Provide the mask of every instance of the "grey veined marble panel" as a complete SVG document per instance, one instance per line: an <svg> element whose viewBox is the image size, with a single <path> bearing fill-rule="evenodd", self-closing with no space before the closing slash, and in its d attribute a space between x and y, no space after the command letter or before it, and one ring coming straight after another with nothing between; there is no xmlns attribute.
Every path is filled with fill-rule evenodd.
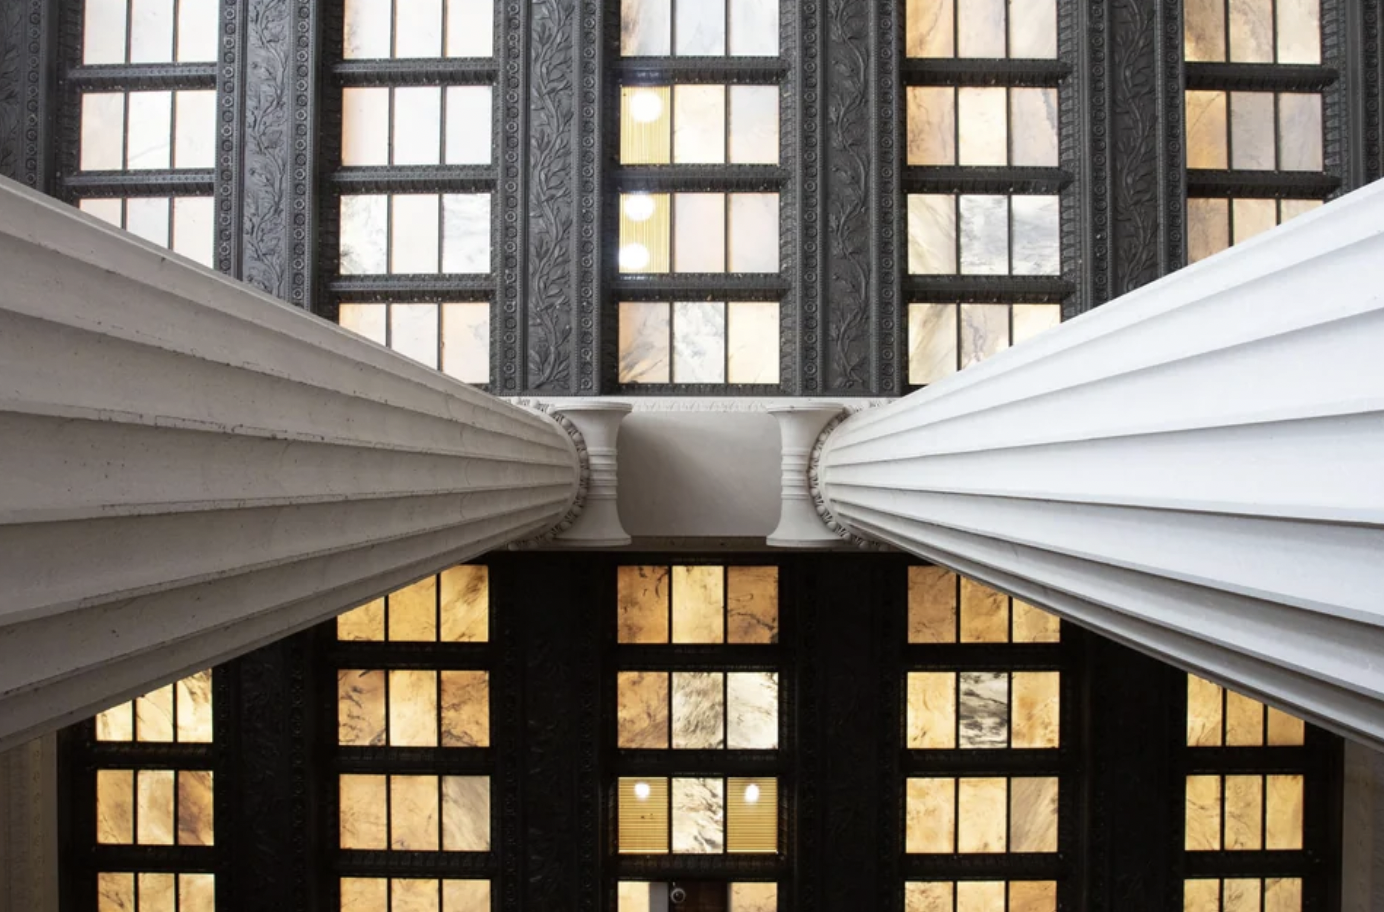
<svg viewBox="0 0 1384 912"><path fill-rule="evenodd" d="M674 749L713 749L725 747L724 721L725 717L724 682L722 673L698 672L672 674L673 745Z"/></svg>
<svg viewBox="0 0 1384 912"><path fill-rule="evenodd" d="M1008 741L1009 693L1008 675L1003 672L966 672L960 674L960 748L1006 748Z"/></svg>

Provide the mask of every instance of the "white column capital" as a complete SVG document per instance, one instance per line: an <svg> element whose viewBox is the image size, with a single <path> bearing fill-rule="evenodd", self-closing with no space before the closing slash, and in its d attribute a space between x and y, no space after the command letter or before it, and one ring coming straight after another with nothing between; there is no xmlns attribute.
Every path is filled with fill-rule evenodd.
<svg viewBox="0 0 1384 912"><path fill-rule="evenodd" d="M778 421L781 440L781 503L779 524L766 540L770 546L787 548L828 548L843 545L843 537L825 523L812 494L810 483L812 457L823 432L847 413L840 403L801 403L770 406L764 410Z"/></svg>

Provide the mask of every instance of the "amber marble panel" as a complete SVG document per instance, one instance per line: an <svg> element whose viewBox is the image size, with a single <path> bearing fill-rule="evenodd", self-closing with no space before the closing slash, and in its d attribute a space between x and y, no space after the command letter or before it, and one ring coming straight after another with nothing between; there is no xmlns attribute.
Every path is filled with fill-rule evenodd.
<svg viewBox="0 0 1384 912"><path fill-rule="evenodd" d="M660 566L626 566L618 568L617 626L619 643L667 643L669 639L669 568Z"/></svg>
<svg viewBox="0 0 1384 912"><path fill-rule="evenodd" d="M488 880L443 880L442 885L443 912L485 912L491 908L491 886Z"/></svg>
<svg viewBox="0 0 1384 912"><path fill-rule="evenodd" d="M136 841L142 845L174 845L175 788L176 773L171 770L141 770L136 773Z"/></svg>
<svg viewBox="0 0 1384 912"><path fill-rule="evenodd" d="M1187 678L1187 745L1194 747L1205 747L1220 746L1222 742L1222 687L1193 675L1189 674Z"/></svg>
<svg viewBox="0 0 1384 912"><path fill-rule="evenodd" d="M1009 912L1057 912L1057 884L1053 881L1014 881L1009 884Z"/></svg>
<svg viewBox="0 0 1384 912"><path fill-rule="evenodd" d="M773 883L731 883L729 894L729 912L778 912L777 885Z"/></svg>
<svg viewBox="0 0 1384 912"><path fill-rule="evenodd" d="M1005 912L1006 886L1005 881L961 881L956 883L956 912Z"/></svg>
<svg viewBox="0 0 1384 912"><path fill-rule="evenodd" d="M1264 706L1257 701L1229 690L1225 696L1225 717L1226 721L1225 742L1227 746L1258 746L1263 744Z"/></svg>
<svg viewBox="0 0 1384 912"><path fill-rule="evenodd" d="M1012 622L1012 641L1016 643L1055 643L1060 641L1061 623L1057 616L1015 598L1011 603L1013 615ZM1021 341L1018 337L1018 310L1025 305L1016 305L1016 341Z"/></svg>
<svg viewBox="0 0 1384 912"><path fill-rule="evenodd" d="M1055 672L1015 672L1012 676L1012 713L1010 746L1016 748L1056 748L1060 742L1061 673Z"/></svg>
<svg viewBox="0 0 1384 912"><path fill-rule="evenodd" d="M381 597L337 617L337 639L344 641L383 641L385 637L385 600Z"/></svg>
<svg viewBox="0 0 1384 912"><path fill-rule="evenodd" d="M665 672L640 672L618 672L617 683L617 743L620 748L643 749L666 749L669 745L669 675Z"/></svg>
<svg viewBox="0 0 1384 912"><path fill-rule="evenodd" d="M1302 775L1268 775L1266 780L1265 848L1271 850L1297 850L1303 848L1304 783Z"/></svg>
<svg viewBox="0 0 1384 912"><path fill-rule="evenodd" d="M913 86L906 89L907 139L907 165L956 165L956 123L955 88L950 86Z"/></svg>
<svg viewBox="0 0 1384 912"><path fill-rule="evenodd" d="M1055 777L1029 777L1011 779L1009 835L1009 852L1056 852L1058 847L1058 818L1059 780Z"/></svg>
<svg viewBox="0 0 1384 912"><path fill-rule="evenodd" d="M1220 912L1220 905L1221 885L1218 879L1196 879L1184 881L1184 897L1183 912Z"/></svg>
<svg viewBox="0 0 1384 912"><path fill-rule="evenodd" d="M395 775L390 777L390 847L399 851L437 851L439 846L438 819L438 777L434 775Z"/></svg>
<svg viewBox="0 0 1384 912"><path fill-rule="evenodd" d="M384 849L388 847L387 826L387 777L382 775L348 775L339 776L339 803L340 847L344 849Z"/></svg>
<svg viewBox="0 0 1384 912"><path fill-rule="evenodd" d="M672 746L677 749L715 749L725 747L725 725L724 674L709 672L674 672L672 676Z"/></svg>
<svg viewBox="0 0 1384 912"><path fill-rule="evenodd" d="M1243 776L1226 776L1224 780L1225 850L1260 850L1263 846L1264 778L1258 775Z"/></svg>
<svg viewBox="0 0 1384 912"><path fill-rule="evenodd" d="M391 593L388 597L388 617L389 639L393 641L416 641L431 642L437 639L436 613L437 609L437 589L435 576L430 576L411 585Z"/></svg>
<svg viewBox="0 0 1384 912"><path fill-rule="evenodd" d="M211 686L211 670L204 670L182 679L175 684L176 726L177 741L185 743L210 743L213 739L213 702Z"/></svg>
<svg viewBox="0 0 1384 912"><path fill-rule="evenodd" d="M139 903L139 912L176 912L176 875L168 873L138 873L137 880Z"/></svg>
<svg viewBox="0 0 1384 912"><path fill-rule="evenodd" d="M772 644L778 642L778 567L744 567L726 568L727 642L737 644Z"/></svg>
<svg viewBox="0 0 1384 912"><path fill-rule="evenodd" d="M960 642L1004 643L1009 640L1009 619L1008 596L980 583L962 577L960 591Z"/></svg>
<svg viewBox="0 0 1384 912"><path fill-rule="evenodd" d="M956 641L957 605L956 574L941 566L908 567L909 643L951 643Z"/></svg>
<svg viewBox="0 0 1384 912"><path fill-rule="evenodd" d="M954 912L953 899L954 884L950 882L910 882L905 884L905 912Z"/></svg>
<svg viewBox="0 0 1384 912"><path fill-rule="evenodd" d="M488 747L490 742L489 674L483 671L442 671L441 680L442 747Z"/></svg>
<svg viewBox="0 0 1384 912"><path fill-rule="evenodd" d="M656 889L662 891L663 885L640 881L620 881L617 887L617 912L652 912L652 895ZM664 898L660 894L660 902Z"/></svg>
<svg viewBox="0 0 1384 912"><path fill-rule="evenodd" d="M1001 778L963 778L958 782L957 797L957 851L961 853L1000 853L1006 851L1006 815L1008 803L1008 780Z"/></svg>
<svg viewBox="0 0 1384 912"><path fill-rule="evenodd" d="M1266 231L1270 230L1278 224L1278 212L1277 201L1272 199L1237 199L1232 201L1233 223L1233 243L1238 244Z"/></svg>
<svg viewBox="0 0 1384 912"><path fill-rule="evenodd" d="M1261 902L1261 881L1257 879L1226 879L1223 883L1223 897L1222 912L1260 912Z"/></svg>
<svg viewBox="0 0 1384 912"><path fill-rule="evenodd" d="M956 747L956 675L952 672L910 672L907 677L907 721L906 742L909 749L948 749Z"/></svg>
<svg viewBox="0 0 1384 912"><path fill-rule="evenodd" d="M391 905L390 912L440 912L440 887L438 881L434 879L393 878L390 885L391 893Z"/></svg>
<svg viewBox="0 0 1384 912"><path fill-rule="evenodd" d="M214 845L214 798L213 775L212 771L182 770L177 773L177 841L178 845L209 846Z"/></svg>
<svg viewBox="0 0 1384 912"><path fill-rule="evenodd" d="M1305 730L1304 721L1272 707L1268 711L1268 733L1267 744L1277 746L1301 746L1304 742Z"/></svg>
<svg viewBox="0 0 1384 912"><path fill-rule="evenodd" d="M905 851L910 854L951 854L954 850L956 827L956 781L950 778L911 778L906 782L905 835Z"/></svg>
<svg viewBox="0 0 1384 912"><path fill-rule="evenodd" d="M98 873L97 880L98 912L136 912L134 875L130 873Z"/></svg>
<svg viewBox="0 0 1384 912"><path fill-rule="evenodd" d="M167 685L135 699L135 720L137 740L148 742L169 742L174 740L175 726L173 700L174 689L172 685Z"/></svg>
<svg viewBox="0 0 1384 912"><path fill-rule="evenodd" d="M96 838L98 844L130 844L134 842L134 772L130 770L112 770L102 769L96 771Z"/></svg>
<svg viewBox="0 0 1384 912"><path fill-rule="evenodd" d="M490 820L490 778L485 776L449 776L442 779L443 826L443 850L451 851L486 852L491 848Z"/></svg>
<svg viewBox="0 0 1384 912"><path fill-rule="evenodd" d="M178 879L178 912L215 912L215 874L179 874Z"/></svg>
<svg viewBox="0 0 1384 912"><path fill-rule="evenodd" d="M1297 878L1269 878L1264 881L1264 912L1302 912L1302 881Z"/></svg>
<svg viewBox="0 0 1384 912"><path fill-rule="evenodd" d="M673 620L672 639L674 643L716 644L724 642L724 613L725 601L723 568L719 566L673 566L672 571L672 592Z"/></svg>
<svg viewBox="0 0 1384 912"><path fill-rule="evenodd" d="M1227 129L1228 121L1226 92L1212 91L1187 91L1185 97L1187 160L1187 168L1212 169L1223 169L1229 166L1227 142Z"/></svg>
<svg viewBox="0 0 1384 912"><path fill-rule="evenodd" d="M1226 47L1225 0L1184 0L1184 56L1187 61L1205 62L1225 61Z"/></svg>
<svg viewBox="0 0 1384 912"><path fill-rule="evenodd" d="M489 601L488 568L483 565L460 565L446 570L441 574L441 640L445 642L488 642Z"/></svg>
<svg viewBox="0 0 1384 912"><path fill-rule="evenodd" d="M386 671L344 669L338 671L338 743L344 745L378 746L386 743Z"/></svg>
<svg viewBox="0 0 1384 912"><path fill-rule="evenodd" d="M341 878L340 883L340 912L388 912L388 880L383 878Z"/></svg>
<svg viewBox="0 0 1384 912"><path fill-rule="evenodd" d="M1216 851L1221 849L1221 779L1218 775L1204 776L1188 776L1186 781L1185 798L1185 850L1190 851Z"/></svg>
<svg viewBox="0 0 1384 912"><path fill-rule="evenodd" d="M954 0L907 0L905 13L906 53L908 57L953 57L955 26Z"/></svg>
<svg viewBox="0 0 1384 912"><path fill-rule="evenodd" d="M389 686L389 743L394 746L431 747L438 744L437 672L418 670L390 670L388 674Z"/></svg>
<svg viewBox="0 0 1384 912"><path fill-rule="evenodd" d="M1194 263L1227 249L1230 245L1229 222L1229 202L1224 199L1188 199L1187 204L1188 228L1187 250L1189 263Z"/></svg>
<svg viewBox="0 0 1384 912"><path fill-rule="evenodd" d="M95 719L96 741L130 741L134 739L134 706L132 701L115 706L98 714Z"/></svg>

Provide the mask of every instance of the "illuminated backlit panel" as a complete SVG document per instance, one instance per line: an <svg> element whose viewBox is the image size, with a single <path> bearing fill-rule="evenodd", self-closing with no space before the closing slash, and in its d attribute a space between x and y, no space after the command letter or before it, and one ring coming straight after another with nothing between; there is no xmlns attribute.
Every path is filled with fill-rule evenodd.
<svg viewBox="0 0 1384 912"><path fill-rule="evenodd" d="M386 275L477 274L491 271L490 193L436 193L426 194L343 195L340 202L340 270L342 275Z"/></svg>
<svg viewBox="0 0 1384 912"><path fill-rule="evenodd" d="M905 11L905 52L908 57L938 58L1055 58L1057 54L1056 0L907 0Z"/></svg>
<svg viewBox="0 0 1384 912"><path fill-rule="evenodd" d="M216 879L213 873L126 872L102 872L97 874L97 912L196 912L213 912L216 908Z"/></svg>
<svg viewBox="0 0 1384 912"><path fill-rule="evenodd" d="M1046 612L941 567L922 566L908 568L908 642L912 644L943 643L1057 643L1060 638L1060 620Z"/></svg>
<svg viewBox="0 0 1384 912"><path fill-rule="evenodd" d="M1060 737L1061 680L1058 671L974 671L968 672L932 671L907 674L907 700L906 747L913 749L953 749L1057 748Z"/></svg>
<svg viewBox="0 0 1384 912"><path fill-rule="evenodd" d="M909 383L915 385L930 384L1059 325L1061 321L1061 306L1057 304L991 304L973 303L951 304L916 303L908 305L909 354Z"/></svg>
<svg viewBox="0 0 1384 912"><path fill-rule="evenodd" d="M1246 746L1301 746L1304 742L1305 726L1302 720L1193 675L1187 675L1187 746L1194 747Z"/></svg>
<svg viewBox="0 0 1384 912"><path fill-rule="evenodd" d="M905 851L910 854L969 854L1048 853L1057 852L1059 780L1055 777L929 777L907 779L905 815Z"/></svg>
<svg viewBox="0 0 1384 912"><path fill-rule="evenodd" d="M346 641L439 642L458 642L485 643L489 637L489 613L490 609L488 568L483 565L459 565L398 590L343 614L337 620L337 638Z"/></svg>
<svg viewBox="0 0 1384 912"><path fill-rule="evenodd" d="M908 270L914 275L985 275L1052 276L1060 274L1059 199L1053 195L931 194L908 194Z"/></svg>
<svg viewBox="0 0 1384 912"><path fill-rule="evenodd" d="M343 58L354 59L492 57L494 52L494 0L344 0L344 25Z"/></svg>
<svg viewBox="0 0 1384 912"><path fill-rule="evenodd" d="M622 777L617 781L618 841L620 854L775 854L778 844L778 779L771 777L743 778L704 777Z"/></svg>
<svg viewBox="0 0 1384 912"><path fill-rule="evenodd" d="M621 89L621 127L620 162L626 165L659 164L779 164L779 87L774 85L699 85L627 86Z"/></svg>
<svg viewBox="0 0 1384 912"><path fill-rule="evenodd" d="M211 771L155 769L101 769L96 772L96 831L98 843L108 845L178 845L209 846L214 844L213 797L213 775Z"/></svg>
<svg viewBox="0 0 1384 912"><path fill-rule="evenodd" d="M904 887L904 912L1057 912L1057 883L1052 881L909 881Z"/></svg>
<svg viewBox="0 0 1384 912"><path fill-rule="evenodd" d="M1185 59L1190 62L1221 62L1285 64L1321 64L1321 13L1318 0L1188 0L1184 7Z"/></svg>
<svg viewBox="0 0 1384 912"><path fill-rule="evenodd" d="M489 852L491 844L491 809L490 778L486 776L363 774L343 774L338 777L339 811L339 846L344 849L438 852Z"/></svg>
<svg viewBox="0 0 1384 912"><path fill-rule="evenodd" d="M148 241L171 250L209 268L214 266L214 205L212 197L83 198L78 204L81 210Z"/></svg>
<svg viewBox="0 0 1384 912"><path fill-rule="evenodd" d="M489 698L489 672L470 670L421 670L407 669L375 670L343 669L338 671L338 744L356 746L433 747L488 747L490 742Z"/></svg>
<svg viewBox="0 0 1384 912"><path fill-rule="evenodd" d="M86 65L121 64L154 64L212 62L217 60L219 3L215 0L86 0L82 5L82 63Z"/></svg>
<svg viewBox="0 0 1384 912"><path fill-rule="evenodd" d="M1320 93L1189 90L1186 94L1186 126L1187 168L1192 169L1216 169L1320 172L1323 167L1322 97Z"/></svg>
<svg viewBox="0 0 1384 912"><path fill-rule="evenodd" d="M780 52L778 42L780 17L779 0L729 0L725 3L708 3L703 0L621 0L621 28L619 52L622 56L656 57L679 56L715 57L732 56L777 57Z"/></svg>
<svg viewBox="0 0 1384 912"><path fill-rule="evenodd" d="M617 746L624 749L749 749L772 750L778 748L778 676L776 672L630 671L617 673Z"/></svg>
<svg viewBox="0 0 1384 912"><path fill-rule="evenodd" d="M907 131L907 164L922 166L993 166L1056 167L1058 163L1058 92L1057 88L1011 87L910 86L906 89Z"/></svg>
<svg viewBox="0 0 1384 912"><path fill-rule="evenodd" d="M1185 848L1190 852L1219 851L1297 850L1303 848L1304 777L1296 774L1278 775L1247 774L1243 775L1193 775L1186 778Z"/></svg>
<svg viewBox="0 0 1384 912"><path fill-rule="evenodd" d="M623 566L618 568L617 639L622 644L688 643L693 644L772 644L778 642L778 572L776 567L660 566Z"/></svg>
<svg viewBox="0 0 1384 912"><path fill-rule="evenodd" d="M628 193L621 195L619 267L622 274L682 273L776 273L779 269L779 200L778 193L683 193L661 194Z"/></svg>
<svg viewBox="0 0 1384 912"><path fill-rule="evenodd" d="M1300 878L1272 878L1187 879L1184 883L1184 897L1183 912L1303 912L1303 886Z"/></svg>
<svg viewBox="0 0 1384 912"><path fill-rule="evenodd" d="M490 305L488 301L443 303L344 303L339 306L339 324L344 328L464 382L482 384L489 381Z"/></svg>
<svg viewBox="0 0 1384 912"><path fill-rule="evenodd" d="M619 303L619 381L632 384L662 383L773 384L780 382L779 305L777 301L640 301Z"/></svg>
<svg viewBox="0 0 1384 912"><path fill-rule="evenodd" d="M208 670L195 674L98 714L95 720L96 739L100 741L210 743L213 738L212 672Z"/></svg>
<svg viewBox="0 0 1384 912"><path fill-rule="evenodd" d="M494 118L491 86L482 85L454 85L448 86L350 87L342 88L342 164L348 167L367 166L484 165L492 162L491 124Z"/></svg>
<svg viewBox="0 0 1384 912"><path fill-rule="evenodd" d="M210 90L159 90L122 92L85 92L81 94L79 168L83 171L133 171L211 168L214 162L216 92Z"/></svg>
<svg viewBox="0 0 1384 912"><path fill-rule="evenodd" d="M485 912L491 908L491 886L489 881L475 880L419 878L345 877L340 879L340 912Z"/></svg>
<svg viewBox="0 0 1384 912"><path fill-rule="evenodd" d="M1214 198L1195 198L1187 200L1188 263L1194 263L1323 205L1321 200L1288 199Z"/></svg>

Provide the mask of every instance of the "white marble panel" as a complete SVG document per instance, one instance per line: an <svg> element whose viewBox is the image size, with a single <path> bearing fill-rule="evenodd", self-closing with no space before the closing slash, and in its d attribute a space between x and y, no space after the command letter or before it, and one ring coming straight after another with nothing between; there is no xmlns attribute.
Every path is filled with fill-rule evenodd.
<svg viewBox="0 0 1384 912"><path fill-rule="evenodd" d="M427 165L439 163L441 150L441 88L433 86L399 87L394 89L393 122L392 128L394 165Z"/></svg>
<svg viewBox="0 0 1384 912"><path fill-rule="evenodd" d="M1274 94L1269 92L1231 92L1230 96L1231 168L1250 170L1273 170L1275 166L1275 139Z"/></svg>
<svg viewBox="0 0 1384 912"><path fill-rule="evenodd" d="M489 164L492 159L492 124L493 120L492 89L488 86L454 86L446 88L446 142L445 163L450 164Z"/></svg>
<svg viewBox="0 0 1384 912"><path fill-rule="evenodd" d="M910 274L933 275L955 274L957 270L956 241L956 197L944 194L909 194L908 199L908 270Z"/></svg>
<svg viewBox="0 0 1384 912"><path fill-rule="evenodd" d="M727 746L732 749L776 749L778 745L778 674L771 672L743 672L727 674L728 731Z"/></svg>
<svg viewBox="0 0 1384 912"><path fill-rule="evenodd" d="M489 382L490 306L488 302L450 303L442 305L442 371L464 382L481 384Z"/></svg>
<svg viewBox="0 0 1384 912"><path fill-rule="evenodd" d="M434 274L438 272L439 236L438 206L439 198L434 194L399 194L391 197L390 274Z"/></svg>
<svg viewBox="0 0 1384 912"><path fill-rule="evenodd" d="M728 383L777 384L780 380L780 322L778 301L763 302L731 302L727 304L727 339Z"/></svg>
<svg viewBox="0 0 1384 912"><path fill-rule="evenodd" d="M621 55L626 56L667 56L671 54L671 0L621 0Z"/></svg>
<svg viewBox="0 0 1384 912"><path fill-rule="evenodd" d="M169 242L170 212L168 198L152 197L150 198L133 198L126 200L126 230L152 243L167 247Z"/></svg>
<svg viewBox="0 0 1384 912"><path fill-rule="evenodd" d="M958 148L958 164L977 166L1002 166L1008 162L1007 102L1006 89L990 87L962 87L957 90Z"/></svg>
<svg viewBox="0 0 1384 912"><path fill-rule="evenodd" d="M1280 93L1279 98L1279 117L1280 169L1287 171L1321 171L1323 166L1323 131L1321 95L1316 93Z"/></svg>
<svg viewBox="0 0 1384 912"><path fill-rule="evenodd" d="M165 63L173 60L174 0L132 0L130 18L130 47L129 58L131 63Z"/></svg>
<svg viewBox="0 0 1384 912"><path fill-rule="evenodd" d="M673 195L673 248L675 272L713 273L724 272L726 268L725 253L725 215L726 195L718 193L678 193Z"/></svg>
<svg viewBox="0 0 1384 912"><path fill-rule="evenodd" d="M165 169L170 167L172 140L172 93L167 91L129 92L126 143L126 168L130 170Z"/></svg>
<svg viewBox="0 0 1384 912"><path fill-rule="evenodd" d="M909 322L909 383L916 385L930 384L956 372L958 363L957 346L957 306L950 304L913 304L908 306Z"/></svg>
<svg viewBox="0 0 1384 912"><path fill-rule="evenodd" d="M447 13L446 57L474 57L487 58L494 56L494 15L495 3L491 0L447 0Z"/></svg>
<svg viewBox="0 0 1384 912"><path fill-rule="evenodd" d="M723 780L718 778L673 778L672 783L672 848L675 853L690 854L718 854L724 851L725 808Z"/></svg>
<svg viewBox="0 0 1384 912"><path fill-rule="evenodd" d="M1002 672L964 672L959 674L959 747L964 748L1006 748L1008 743L1009 713L1009 674Z"/></svg>
<svg viewBox="0 0 1384 912"><path fill-rule="evenodd" d="M124 166L123 152L125 97L122 93L89 93L82 94L80 164L81 170L121 170Z"/></svg>
<svg viewBox="0 0 1384 912"><path fill-rule="evenodd" d="M676 4L676 38L675 53L680 56L723 56L726 49L726 29L725 4L707 2L703 0L683 1Z"/></svg>
<svg viewBox="0 0 1384 912"><path fill-rule="evenodd" d="M1006 0L957 0L957 56L968 58L1006 58Z"/></svg>
<svg viewBox="0 0 1384 912"><path fill-rule="evenodd" d="M87 0L83 5L83 63L88 65L125 63L126 59L127 0Z"/></svg>
<svg viewBox="0 0 1384 912"><path fill-rule="evenodd" d="M1009 346L1009 306L1000 304L968 304L960 305L961 326L960 331L960 366L964 369L988 358Z"/></svg>
<svg viewBox="0 0 1384 912"><path fill-rule="evenodd" d="M1059 196L1016 196L1012 198L1013 250L1013 275L1061 275L1060 241L1060 215Z"/></svg>
<svg viewBox="0 0 1384 912"><path fill-rule="evenodd" d="M340 246L340 271L342 275L383 274L388 271L387 238L388 234L388 198L383 195L348 195L341 198L339 242Z"/></svg>
<svg viewBox="0 0 1384 912"><path fill-rule="evenodd" d="M491 194L448 194L443 196L443 238L442 271L449 274L482 274L491 272Z"/></svg>
<svg viewBox="0 0 1384 912"><path fill-rule="evenodd" d="M180 62L213 62L217 60L218 42L218 26L220 7L218 0L181 0L178 4L178 18L176 58Z"/></svg>
<svg viewBox="0 0 1384 912"><path fill-rule="evenodd" d="M215 164L215 133L216 92L212 90L199 91L180 91L175 94L175 106L176 110L173 161L173 168L212 168Z"/></svg>
<svg viewBox="0 0 1384 912"><path fill-rule="evenodd" d="M1008 198L1000 195L962 195L959 202L960 222L961 273L966 274L979 274L1000 275L1008 273Z"/></svg>
<svg viewBox="0 0 1384 912"><path fill-rule="evenodd" d="M726 158L726 87L718 85L681 85L673 87L673 161L680 164L695 163L724 163Z"/></svg>
<svg viewBox="0 0 1384 912"><path fill-rule="evenodd" d="M342 165L349 166L387 165L389 161L389 131L390 89L381 87L355 87L342 89Z"/></svg>
<svg viewBox="0 0 1384 912"><path fill-rule="evenodd" d="M343 53L346 59L365 59L388 58L392 56L391 37L391 25L392 5L391 0L345 0Z"/></svg>
<svg viewBox="0 0 1384 912"><path fill-rule="evenodd" d="M725 747L725 707L723 674L711 672L673 672L672 677L672 714L673 748L678 749L718 749Z"/></svg>
<svg viewBox="0 0 1384 912"><path fill-rule="evenodd" d="M1054 59L1057 55L1056 0L1009 0L1008 10L1009 16L1009 58Z"/></svg>
<svg viewBox="0 0 1384 912"><path fill-rule="evenodd" d="M442 56L442 0L404 0L395 4L395 56L399 58L436 58Z"/></svg>
<svg viewBox="0 0 1384 912"><path fill-rule="evenodd" d="M1055 88L1011 88L1010 102L1012 165L1020 166L1056 167L1059 163L1058 138L1058 94Z"/></svg>
<svg viewBox="0 0 1384 912"><path fill-rule="evenodd" d="M775 273L779 271L780 234L779 225L779 197L777 193L736 193L729 196L729 271L739 273Z"/></svg>
<svg viewBox="0 0 1384 912"><path fill-rule="evenodd" d="M674 302L673 307L673 383L721 383L725 381L726 352L725 345L726 330L724 304L720 302Z"/></svg>
<svg viewBox="0 0 1384 912"><path fill-rule="evenodd" d="M779 88L775 86L732 86L728 88L730 109L729 124L729 158L732 163L759 164L778 164L780 160L779 141Z"/></svg>
<svg viewBox="0 0 1384 912"><path fill-rule="evenodd" d="M429 303L390 304L391 349L434 369L438 367L439 337L439 318L438 305Z"/></svg>
<svg viewBox="0 0 1384 912"><path fill-rule="evenodd" d="M756 56L775 57L779 55L779 45L780 13L778 0L729 0L729 53L733 56Z"/></svg>

